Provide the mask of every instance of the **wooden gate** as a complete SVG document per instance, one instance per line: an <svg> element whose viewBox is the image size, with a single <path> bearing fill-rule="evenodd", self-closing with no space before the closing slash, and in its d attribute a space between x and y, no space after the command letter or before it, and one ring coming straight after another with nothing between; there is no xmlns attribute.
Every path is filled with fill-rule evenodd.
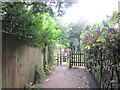
<svg viewBox="0 0 120 90"><path fill-rule="evenodd" d="M70 63L69 67L71 68L73 66L85 66L85 60L84 62L85 55L80 51L70 51L70 58L69 61L70 61L69 65Z"/></svg>

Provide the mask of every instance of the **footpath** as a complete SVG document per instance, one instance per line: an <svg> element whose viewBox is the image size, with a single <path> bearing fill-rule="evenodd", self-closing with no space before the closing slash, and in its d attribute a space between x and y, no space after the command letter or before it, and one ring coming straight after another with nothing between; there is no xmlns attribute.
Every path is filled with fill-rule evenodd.
<svg viewBox="0 0 120 90"><path fill-rule="evenodd" d="M92 79L92 78L89 72L84 69L86 68L82 67L78 67L80 68L74 67L70 69L64 64L60 66L54 66L52 73L45 78L47 79L42 80L41 87L42 88L96 88L96 86L93 80Z"/></svg>

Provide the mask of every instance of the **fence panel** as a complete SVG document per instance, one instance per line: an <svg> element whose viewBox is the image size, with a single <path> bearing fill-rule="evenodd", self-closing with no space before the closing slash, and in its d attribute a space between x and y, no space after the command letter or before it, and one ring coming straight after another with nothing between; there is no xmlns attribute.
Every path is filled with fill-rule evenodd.
<svg viewBox="0 0 120 90"><path fill-rule="evenodd" d="M84 56L85 55L80 52L82 51L70 51L70 67L75 66L85 66Z"/></svg>
<svg viewBox="0 0 120 90"><path fill-rule="evenodd" d="M14 37L8 36L4 35L6 36L3 36L2 41L3 39L2 46L3 46L2 49L2 77L3 75L2 80L3 78L2 87L5 88L24 88L24 85L28 82L33 82L35 74L35 66L38 65L42 68L43 64L43 54L41 49L29 47L25 45L24 44L24 43L18 40Z"/></svg>

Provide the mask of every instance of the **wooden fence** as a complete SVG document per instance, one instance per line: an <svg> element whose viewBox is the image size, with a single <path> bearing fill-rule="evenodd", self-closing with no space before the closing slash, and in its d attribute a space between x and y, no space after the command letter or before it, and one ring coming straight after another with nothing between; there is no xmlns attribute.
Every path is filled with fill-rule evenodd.
<svg viewBox="0 0 120 90"><path fill-rule="evenodd" d="M84 58L85 58L83 53L80 51L70 51L70 66L69 64L70 67L75 66L85 66L85 63Z"/></svg>
<svg viewBox="0 0 120 90"><path fill-rule="evenodd" d="M24 87L27 82L30 83L28 82L33 82L35 74L35 70L36 70L35 66L38 65L41 69L43 65L43 54L41 49L29 47L25 45L22 41L17 40L15 37L3 35L2 42L2 82L3 80L2 85L2 87L5 88L24 88Z"/></svg>

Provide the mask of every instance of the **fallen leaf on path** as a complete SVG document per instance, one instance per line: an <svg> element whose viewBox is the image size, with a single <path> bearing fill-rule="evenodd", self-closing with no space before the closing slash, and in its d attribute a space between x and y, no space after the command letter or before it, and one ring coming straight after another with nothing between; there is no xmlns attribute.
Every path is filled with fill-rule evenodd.
<svg viewBox="0 0 120 90"><path fill-rule="evenodd" d="M49 81L48 77L46 80L47 81Z"/></svg>

